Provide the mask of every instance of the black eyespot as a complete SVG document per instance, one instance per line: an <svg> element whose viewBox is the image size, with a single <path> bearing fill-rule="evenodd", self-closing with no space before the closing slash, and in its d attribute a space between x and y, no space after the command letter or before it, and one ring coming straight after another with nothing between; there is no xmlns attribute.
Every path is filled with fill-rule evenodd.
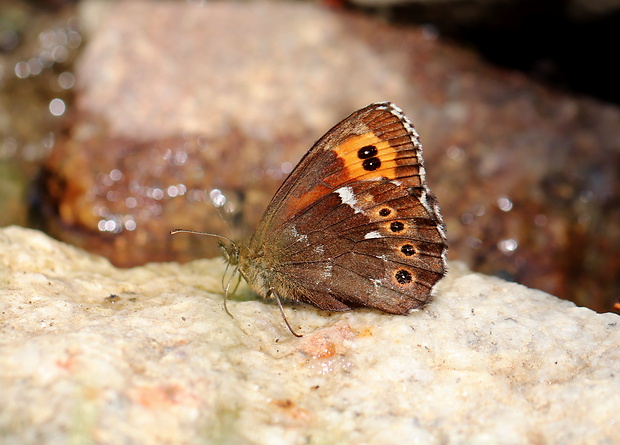
<svg viewBox="0 0 620 445"><path fill-rule="evenodd" d="M387 208L383 208L379 210L379 215L383 217L389 216L391 213L391 209Z"/></svg>
<svg viewBox="0 0 620 445"><path fill-rule="evenodd" d="M361 159L367 159L375 156L378 152L377 148L375 146L371 145L367 145L358 150L358 158Z"/></svg>
<svg viewBox="0 0 620 445"><path fill-rule="evenodd" d="M405 244L407 245L403 245L400 250L401 250L402 253L407 256L413 256L411 255L415 254L415 250L413 246L409 244Z"/></svg>
<svg viewBox="0 0 620 445"><path fill-rule="evenodd" d="M403 230L404 229L404 225L402 222L398 221L395 221L390 224L390 230L393 232L399 232Z"/></svg>
<svg viewBox="0 0 620 445"><path fill-rule="evenodd" d="M406 270L402 269L396 272L395 277L398 283L401 284L406 284L411 283L412 279L412 276L410 272Z"/></svg>
<svg viewBox="0 0 620 445"><path fill-rule="evenodd" d="M381 166L381 162L379 158L375 157L371 157L363 161L362 165L365 170L368 171L373 171L377 169Z"/></svg>

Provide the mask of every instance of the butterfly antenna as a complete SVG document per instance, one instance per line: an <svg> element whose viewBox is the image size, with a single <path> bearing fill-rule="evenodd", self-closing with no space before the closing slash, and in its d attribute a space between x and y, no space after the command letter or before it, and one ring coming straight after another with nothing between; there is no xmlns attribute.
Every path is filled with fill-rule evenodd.
<svg viewBox="0 0 620 445"><path fill-rule="evenodd" d="M303 335L296 333L291 326L284 312L284 310L279 296L275 291L271 290L268 294L270 293L274 295L279 307L280 311L285 323L289 330L294 336L299 338L304 336Z"/></svg>
<svg viewBox="0 0 620 445"><path fill-rule="evenodd" d="M234 246L236 247L236 246L235 242L231 239L225 236L217 234L211 233L201 232L192 230L182 229L175 229L170 232L171 236L172 235L179 233L187 233L200 235L205 236L210 236L222 239L230 243Z"/></svg>

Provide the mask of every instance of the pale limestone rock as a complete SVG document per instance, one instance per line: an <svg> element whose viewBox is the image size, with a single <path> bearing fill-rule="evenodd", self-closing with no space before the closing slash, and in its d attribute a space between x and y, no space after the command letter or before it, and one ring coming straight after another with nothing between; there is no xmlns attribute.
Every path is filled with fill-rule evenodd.
<svg viewBox="0 0 620 445"><path fill-rule="evenodd" d="M425 309L406 316L392 316L369 309L331 315L304 305L284 306L290 321L305 336L298 340L287 331L274 304L257 299L243 284L229 306L234 319L225 314L220 283L224 267L219 260L202 260L187 264L154 264L127 270L115 269L107 261L51 239L37 231L13 227L0 229L0 430L3 443L36 444L80 442L107 444L173 444L196 443L274 444L529 443L617 443L620 406L620 326L617 314L598 314L536 290L473 273L456 263L438 288L436 299ZM105 299L112 294L119 296L117 303Z"/></svg>

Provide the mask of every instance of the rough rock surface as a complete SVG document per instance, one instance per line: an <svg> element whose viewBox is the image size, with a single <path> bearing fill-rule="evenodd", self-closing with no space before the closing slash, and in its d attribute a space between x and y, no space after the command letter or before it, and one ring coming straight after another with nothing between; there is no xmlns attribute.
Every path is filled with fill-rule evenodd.
<svg viewBox="0 0 620 445"><path fill-rule="evenodd" d="M290 320L305 336L299 340L286 331L276 306L256 299L243 284L229 306L233 320L223 310L220 281L224 268L219 260L199 260L183 265L173 263L151 264L131 269L115 269L107 260L51 239L37 231L11 227L0 230L0 430L3 443L36 444L77 442L163 444L208 443L264 444L353 443L357 444L444 443L617 443L620 384L620 318L614 314L600 314L535 290L471 272L457 262L438 288L436 298L426 309L406 316L390 316L369 309L331 315L307 306L284 306Z"/></svg>

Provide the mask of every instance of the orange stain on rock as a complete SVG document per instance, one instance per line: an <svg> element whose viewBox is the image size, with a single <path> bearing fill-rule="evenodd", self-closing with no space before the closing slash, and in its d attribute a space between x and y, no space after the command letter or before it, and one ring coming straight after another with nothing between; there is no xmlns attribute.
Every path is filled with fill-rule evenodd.
<svg viewBox="0 0 620 445"><path fill-rule="evenodd" d="M270 403L279 410L281 415L285 415L289 419L297 421L306 421L310 420L310 413L306 410L297 406L292 400L288 399L284 399L282 400L272 400Z"/></svg>
<svg viewBox="0 0 620 445"><path fill-rule="evenodd" d="M348 324L339 323L334 326L318 330L308 336L304 337L298 350L314 358L328 358L338 354L342 354L345 350L344 341L352 339L356 337L356 333L351 328Z"/></svg>

